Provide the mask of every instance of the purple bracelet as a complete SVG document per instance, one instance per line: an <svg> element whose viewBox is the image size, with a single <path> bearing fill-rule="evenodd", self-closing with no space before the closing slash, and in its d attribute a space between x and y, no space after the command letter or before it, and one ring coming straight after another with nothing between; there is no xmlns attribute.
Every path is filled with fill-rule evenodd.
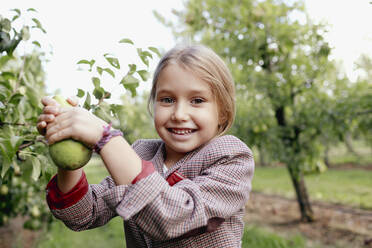
<svg viewBox="0 0 372 248"><path fill-rule="evenodd" d="M111 139L112 138L116 136L123 136L123 133L119 130L111 130L112 123L108 123L110 124L106 126L103 126L104 130L101 138L94 146L93 150L97 153L99 153L105 144L109 142Z"/></svg>

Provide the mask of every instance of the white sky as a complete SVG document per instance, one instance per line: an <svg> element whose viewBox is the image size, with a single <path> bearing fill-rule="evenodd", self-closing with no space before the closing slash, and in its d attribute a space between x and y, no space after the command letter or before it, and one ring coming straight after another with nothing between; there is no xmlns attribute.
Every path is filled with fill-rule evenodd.
<svg viewBox="0 0 372 248"><path fill-rule="evenodd" d="M119 39L128 38L133 40L136 47L143 47L154 46L166 50L174 46L175 42L170 30L158 22L152 13L154 9L163 14L168 18L172 17L171 8L181 9L183 0L139 0L131 1L107 0L103 1L93 0L70 0L58 1L36 0L1 0L0 9L0 14L7 16L8 10L12 8L17 8L24 10L31 7L37 9L38 13L36 17L40 20L47 33L41 43L44 49L54 53L49 57L50 62L46 64L47 80L47 92L52 95L58 88L64 96L76 95L76 88L93 89L90 79L93 74L77 70L77 62L82 59L101 59L104 53L111 53L120 59L122 65L121 76L127 71L126 64L133 62L134 49L127 45L118 44ZM372 56L372 5L369 0L340 0L336 1L324 0L306 0L306 6L311 18L317 21L325 21L331 25L327 38L334 49L332 55L335 59L343 61L345 71L352 80L357 77L352 69L355 61L363 52ZM108 76L104 79L111 84L108 89L118 96L122 90L121 86L114 87L120 79L119 76L114 83ZM158 60L154 60L151 64L152 71Z"/></svg>

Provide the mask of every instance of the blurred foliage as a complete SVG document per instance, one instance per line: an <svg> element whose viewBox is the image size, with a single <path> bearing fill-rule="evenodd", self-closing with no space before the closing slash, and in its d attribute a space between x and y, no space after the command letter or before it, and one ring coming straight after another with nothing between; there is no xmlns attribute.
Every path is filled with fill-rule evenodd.
<svg viewBox="0 0 372 248"><path fill-rule="evenodd" d="M38 229L42 226L42 222L50 220L51 216L46 206L44 190L46 183L56 171L49 161L47 147L36 129L37 118L42 109L40 101L45 94L45 74L43 68L45 56L40 50L40 42L31 40L32 31L40 31L45 32L40 23L35 17L31 17L32 25L26 25L28 18L24 19L20 9L12 9L12 18L0 17L0 172L0 225L6 224L10 218L20 215L26 216L25 228ZM35 9L27 9L25 16L34 14ZM21 55L17 48L22 45L24 51Z"/></svg>
<svg viewBox="0 0 372 248"><path fill-rule="evenodd" d="M297 193L297 197L301 207L302 218L311 221L312 215L303 178L304 174L324 171L326 168L323 161L324 144L329 141L342 140L347 132L355 125L371 130L370 123L355 121L355 114L370 111L370 92L367 91L368 85L362 82L352 84L339 69L336 63L328 58L332 50L323 37L327 30L327 25L312 23L306 13L305 7L301 1L243 0L222 1L218 0L190 0L185 2L185 10L173 11L179 21L175 23L168 22L156 12L158 19L171 28L181 42L200 42L210 47L225 59L233 74L237 90L237 116L232 132L251 146L255 146L272 160L286 164Z"/></svg>
<svg viewBox="0 0 372 248"><path fill-rule="evenodd" d="M149 93L145 93L135 98L131 98L126 95L121 96L123 109L119 117L121 124L121 129L125 134L126 139L130 143L132 143L140 138L143 139L152 139L159 138L156 132L153 122L152 118L148 112L147 107L147 100L149 96Z"/></svg>

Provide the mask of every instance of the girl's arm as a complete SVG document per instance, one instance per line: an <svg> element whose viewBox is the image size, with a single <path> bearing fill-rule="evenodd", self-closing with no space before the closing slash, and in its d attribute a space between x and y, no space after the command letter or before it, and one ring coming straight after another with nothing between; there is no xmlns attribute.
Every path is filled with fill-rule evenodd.
<svg viewBox="0 0 372 248"><path fill-rule="evenodd" d="M126 190L126 186L118 186L116 185L129 184L141 170L141 161L137 155L125 140L121 137L114 137L102 148L100 154L108 170L114 177L108 177L99 184L95 185L88 185L82 169L71 171L58 169L57 177L50 182L47 187L47 195L48 203L55 217L64 221L67 226L74 230L83 230L100 226L104 224L116 215L115 207L123 196ZM50 98L46 97L41 100L44 106L43 112L39 117L37 127L40 133L46 136L49 144L68 138L79 140L92 148L102 136L103 128L107 123L85 110L77 107L73 108L61 108L57 102ZM78 101L72 99L67 99L71 105L76 106Z"/></svg>
<svg viewBox="0 0 372 248"><path fill-rule="evenodd" d="M107 144L103 146L102 150L100 152L101 157L105 164L107 169L108 170L116 185L127 185L131 183L136 176L140 173L142 168L141 165L142 163L140 158L124 138L120 136L116 136L110 140Z"/></svg>
<svg viewBox="0 0 372 248"><path fill-rule="evenodd" d="M45 97L42 101L45 106L43 114L39 119L38 128L41 133L46 129L45 135L49 143L52 144L58 141L69 138L83 142L89 147L93 147L101 139L103 132L103 127L108 125L108 124L86 110L78 107L70 108L62 108L52 99ZM113 137L102 149L100 154L110 174L117 185L127 185L141 172L141 160L125 139L122 137ZM81 170L72 171L58 170L58 185L62 192L67 192L74 186L81 176ZM77 106L75 101L73 105Z"/></svg>

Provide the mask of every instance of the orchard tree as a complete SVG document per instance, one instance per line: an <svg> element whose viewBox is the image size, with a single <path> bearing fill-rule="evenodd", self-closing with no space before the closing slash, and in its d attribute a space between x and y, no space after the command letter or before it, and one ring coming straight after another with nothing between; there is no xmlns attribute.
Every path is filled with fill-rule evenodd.
<svg viewBox="0 0 372 248"><path fill-rule="evenodd" d="M44 196L39 193L44 191L46 181L39 182L41 174L47 181L53 172L54 168L44 164L48 160L46 147L42 138L38 133L35 126L38 115L41 111L40 100L45 93L45 87L44 83L45 75L42 65L46 58L40 50L40 42L30 39L30 33L37 31L45 32L39 21L34 16L31 20L31 24L21 24L27 22L21 14L28 15L36 14L34 9L28 9L24 14L18 9L12 9L12 18L0 17L0 185L1 189L0 196L0 225L6 224L10 218L22 214L30 217L24 226L34 229L42 227L40 220L50 219L50 215L46 210ZM23 44L22 54L16 49Z"/></svg>
<svg viewBox="0 0 372 248"><path fill-rule="evenodd" d="M350 116L350 120L353 126L353 135L366 141L367 141L370 146L372 146L372 136L371 132L372 128L372 83L371 85L372 77L372 58L364 53L358 60L355 65L357 71L359 71L361 75L360 75L355 83L351 87L351 93L348 97L348 101L349 105L348 108L353 110Z"/></svg>
<svg viewBox="0 0 372 248"><path fill-rule="evenodd" d="M12 18L0 17L0 226L6 224L10 218L20 215L24 215L29 217L24 226L33 229L39 229L44 221L53 219L46 205L44 191L46 184L57 171L49 155L47 142L43 136L39 135L36 128L37 119L42 111L41 98L46 95L44 82L45 76L43 65L46 61L45 57L41 51L41 45L38 41L30 39L34 30L46 33L38 19L32 16L37 10L31 8L22 13L20 9L12 9ZM104 62L98 65L95 59L82 59L76 63L83 65L92 73L91 81L94 87L92 92L77 89L77 96L84 100L83 107L112 124L116 128L122 129L125 133L125 125L126 119L123 105L110 103L111 93L107 88L103 79L106 74L113 78L123 91L130 92L131 96L135 96L140 82L149 79L149 64L154 55L160 56L156 47L136 48L132 40L125 38L119 41L119 46L128 45L137 50L138 62L130 64L124 69L119 60L111 53L103 54ZM22 49L18 49L22 45Z"/></svg>
<svg viewBox="0 0 372 248"><path fill-rule="evenodd" d="M313 24L306 14L305 8L301 2L265 0L233 0L229 1L213 0L190 0L185 2L185 10L173 11L178 18L178 23L170 23L157 13L158 19L172 28L176 37L183 41L200 42L212 48L224 58L229 66L236 82L238 111L233 131L251 146L257 146L261 152L269 154L272 159L286 165L297 196L302 221L311 222L314 218L304 179L304 174L325 169L321 158L324 136L341 136L348 127L345 116L349 109L343 110L338 108L337 90L341 89L347 91L348 79L333 75L337 70L336 65L328 59L331 49L322 36L327 31L325 25Z"/></svg>

